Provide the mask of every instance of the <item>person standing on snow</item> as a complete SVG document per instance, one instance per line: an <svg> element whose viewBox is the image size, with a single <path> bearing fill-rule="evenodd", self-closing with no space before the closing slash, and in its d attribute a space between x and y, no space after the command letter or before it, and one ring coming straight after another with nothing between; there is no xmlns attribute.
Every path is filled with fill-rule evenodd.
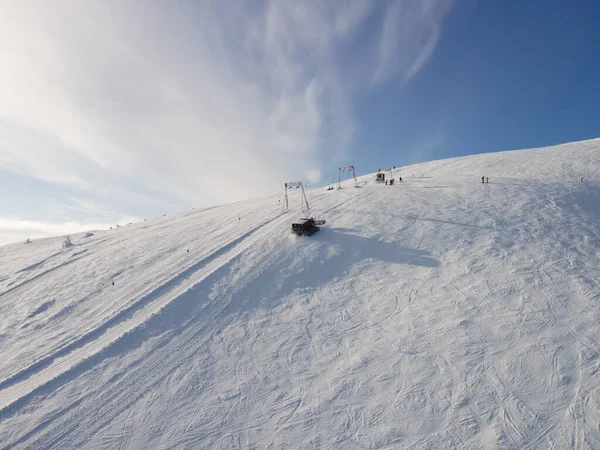
<svg viewBox="0 0 600 450"><path fill-rule="evenodd" d="M484 183L484 176L482 176L481 179L482 179L482 183Z"/></svg>

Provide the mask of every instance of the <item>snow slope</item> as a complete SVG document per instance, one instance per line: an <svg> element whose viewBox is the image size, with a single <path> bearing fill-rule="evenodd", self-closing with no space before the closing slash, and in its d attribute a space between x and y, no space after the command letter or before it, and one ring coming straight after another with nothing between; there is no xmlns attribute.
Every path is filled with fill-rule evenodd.
<svg viewBox="0 0 600 450"><path fill-rule="evenodd" d="M282 215L280 196L183 213L112 230L71 236L74 247L61 249L62 237L0 247L0 448L552 448L600 448L600 272L600 139L548 148L488 154L426 163L395 170L406 181L393 186L375 185L372 175L362 177L359 189L346 182L340 191L309 190L312 213L329 223L310 239L290 235L290 223L301 215L297 191L289 196L296 209ZM490 184L481 184L481 175L490 176Z"/></svg>

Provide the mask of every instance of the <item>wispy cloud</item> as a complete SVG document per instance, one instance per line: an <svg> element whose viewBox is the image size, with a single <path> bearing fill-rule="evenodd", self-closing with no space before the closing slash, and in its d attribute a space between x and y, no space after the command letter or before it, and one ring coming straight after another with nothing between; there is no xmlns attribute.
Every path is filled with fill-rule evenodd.
<svg viewBox="0 0 600 450"><path fill-rule="evenodd" d="M377 83L385 82L398 75L407 80L415 76L423 67L430 58L437 45L443 20L451 8L453 0L406 0L401 2L390 2L384 18L377 53L377 64L373 80Z"/></svg>
<svg viewBox="0 0 600 450"><path fill-rule="evenodd" d="M451 2L433 0L382 4L371 0L348 0L337 2L275 0L252 2L205 1L201 2L136 2L75 0L17 2L4 1L0 18L0 62L5 69L0 72L0 168L72 187L76 196L101 195L106 203L130 196L134 205L136 196L153 197L147 193L155 191L179 204L199 206L241 199L277 191L284 180L303 178L316 183L324 166L344 157L355 135L352 100L357 89L367 89L399 75L407 79L415 75L430 57L439 37L439 28ZM361 63L349 65L337 56L362 39L372 39L365 45L377 51L351 55ZM363 37L361 32L371 17L382 17L381 31ZM106 204L95 211L115 209Z"/></svg>

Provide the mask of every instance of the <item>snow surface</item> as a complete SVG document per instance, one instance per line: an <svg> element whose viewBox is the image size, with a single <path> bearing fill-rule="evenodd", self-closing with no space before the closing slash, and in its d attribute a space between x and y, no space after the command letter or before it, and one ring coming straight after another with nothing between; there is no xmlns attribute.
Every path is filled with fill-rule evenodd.
<svg viewBox="0 0 600 450"><path fill-rule="evenodd" d="M373 183L373 175L362 177L358 189L345 182L342 190L308 190L313 216L327 220L327 225L310 238L291 235L290 223L301 215L299 193L290 193L291 212L281 214L280 196L193 211L110 230L71 236L73 247L61 248L64 236L0 247L0 448L215 448L520 448L600 448L600 182L600 139L548 148L490 154L432 162L395 170L406 181L390 186ZM490 184L481 184L481 175L489 176Z"/></svg>

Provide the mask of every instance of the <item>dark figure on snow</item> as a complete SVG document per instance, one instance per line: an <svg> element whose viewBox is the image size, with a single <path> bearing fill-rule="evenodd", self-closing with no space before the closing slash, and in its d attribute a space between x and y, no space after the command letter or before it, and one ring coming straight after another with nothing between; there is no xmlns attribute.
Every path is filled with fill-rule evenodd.
<svg viewBox="0 0 600 450"><path fill-rule="evenodd" d="M482 179L482 183L484 183L484 176L482 176L481 179Z"/></svg>
<svg viewBox="0 0 600 450"><path fill-rule="evenodd" d="M399 177L399 182L402 182L402 177Z"/></svg>

